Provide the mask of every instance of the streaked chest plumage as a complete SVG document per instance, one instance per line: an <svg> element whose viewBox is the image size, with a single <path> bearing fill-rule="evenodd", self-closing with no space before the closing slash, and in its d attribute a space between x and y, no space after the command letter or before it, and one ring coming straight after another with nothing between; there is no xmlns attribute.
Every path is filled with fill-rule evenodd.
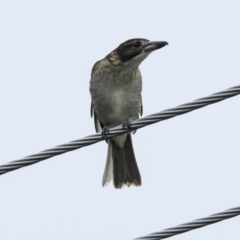
<svg viewBox="0 0 240 240"><path fill-rule="evenodd" d="M141 101L142 81L140 72L138 68L134 66L131 67L127 66L119 68L114 68L104 67L99 66L96 71L92 76L90 83L90 90L92 98L92 102L93 106L98 118L104 125L108 125L109 127L113 127L121 124L129 119L137 119L141 108Z"/></svg>

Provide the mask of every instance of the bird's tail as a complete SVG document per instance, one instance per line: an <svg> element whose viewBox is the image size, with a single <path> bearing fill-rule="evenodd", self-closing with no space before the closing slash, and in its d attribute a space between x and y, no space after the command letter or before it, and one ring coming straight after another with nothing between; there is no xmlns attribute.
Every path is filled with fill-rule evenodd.
<svg viewBox="0 0 240 240"><path fill-rule="evenodd" d="M131 138L131 134L127 134L126 141L123 148L119 148L116 144L114 140L108 140L108 151L107 160L104 173L102 185L105 186L113 179L114 186L117 188L121 188L125 185L130 186L130 185L139 186L141 185L141 176L136 161L134 152Z"/></svg>

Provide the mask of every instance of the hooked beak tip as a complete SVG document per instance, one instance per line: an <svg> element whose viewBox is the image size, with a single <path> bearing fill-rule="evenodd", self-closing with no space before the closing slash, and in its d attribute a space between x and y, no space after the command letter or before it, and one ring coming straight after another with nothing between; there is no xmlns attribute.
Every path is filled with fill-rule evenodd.
<svg viewBox="0 0 240 240"><path fill-rule="evenodd" d="M167 45L169 45L168 42L164 41L149 41L148 43L144 48L144 52L150 52L161 48Z"/></svg>

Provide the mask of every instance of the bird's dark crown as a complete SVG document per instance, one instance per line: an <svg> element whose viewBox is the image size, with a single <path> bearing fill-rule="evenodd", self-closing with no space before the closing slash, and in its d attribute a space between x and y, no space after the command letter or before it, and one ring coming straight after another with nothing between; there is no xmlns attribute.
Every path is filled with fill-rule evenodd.
<svg viewBox="0 0 240 240"><path fill-rule="evenodd" d="M141 54L144 47L149 41L150 40L139 38L135 38L137 39L131 39L126 41L122 43L113 51L107 56L108 60L114 64L114 61L119 60L124 63L129 61L135 57Z"/></svg>
<svg viewBox="0 0 240 240"><path fill-rule="evenodd" d="M122 61L124 62L128 61L137 56L140 54L141 54L143 47L150 41L146 39L130 39L123 43L119 45L119 46L116 50L118 53Z"/></svg>
<svg viewBox="0 0 240 240"><path fill-rule="evenodd" d="M150 41L146 39L139 38L137 39L131 39L119 45L119 47L117 48L108 55L107 54L107 59L108 59L110 63L116 66L122 65L123 63L127 63L132 61L132 59L134 59L133 63L138 63L138 65L152 52L165 46L169 44L165 41Z"/></svg>

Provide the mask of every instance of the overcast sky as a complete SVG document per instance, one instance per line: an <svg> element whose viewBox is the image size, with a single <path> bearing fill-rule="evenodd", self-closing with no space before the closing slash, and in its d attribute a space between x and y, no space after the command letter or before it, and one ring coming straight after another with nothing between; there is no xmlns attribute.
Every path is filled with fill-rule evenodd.
<svg viewBox="0 0 240 240"><path fill-rule="evenodd" d="M103 58L123 41L136 37L168 41L170 45L153 53L142 63L144 116L176 106L240 84L240 1L81 1L77 0L59 1L40 0L22 1L0 0L0 165L94 133L93 119L90 118L90 103L89 84L91 68L96 61ZM74 240L81 239L128 240L228 209L240 205L240 95L230 99L184 115L143 128L133 136L134 148L143 183L141 187L133 187L116 190L112 184L105 188L101 186L107 151L107 144L103 142L49 159L40 163L17 170L0 176L0 231L1 239L8 240L42 239L61 240L69 239ZM240 238L240 216L200 229L173 237L173 239L189 240L216 239L220 240Z"/></svg>

